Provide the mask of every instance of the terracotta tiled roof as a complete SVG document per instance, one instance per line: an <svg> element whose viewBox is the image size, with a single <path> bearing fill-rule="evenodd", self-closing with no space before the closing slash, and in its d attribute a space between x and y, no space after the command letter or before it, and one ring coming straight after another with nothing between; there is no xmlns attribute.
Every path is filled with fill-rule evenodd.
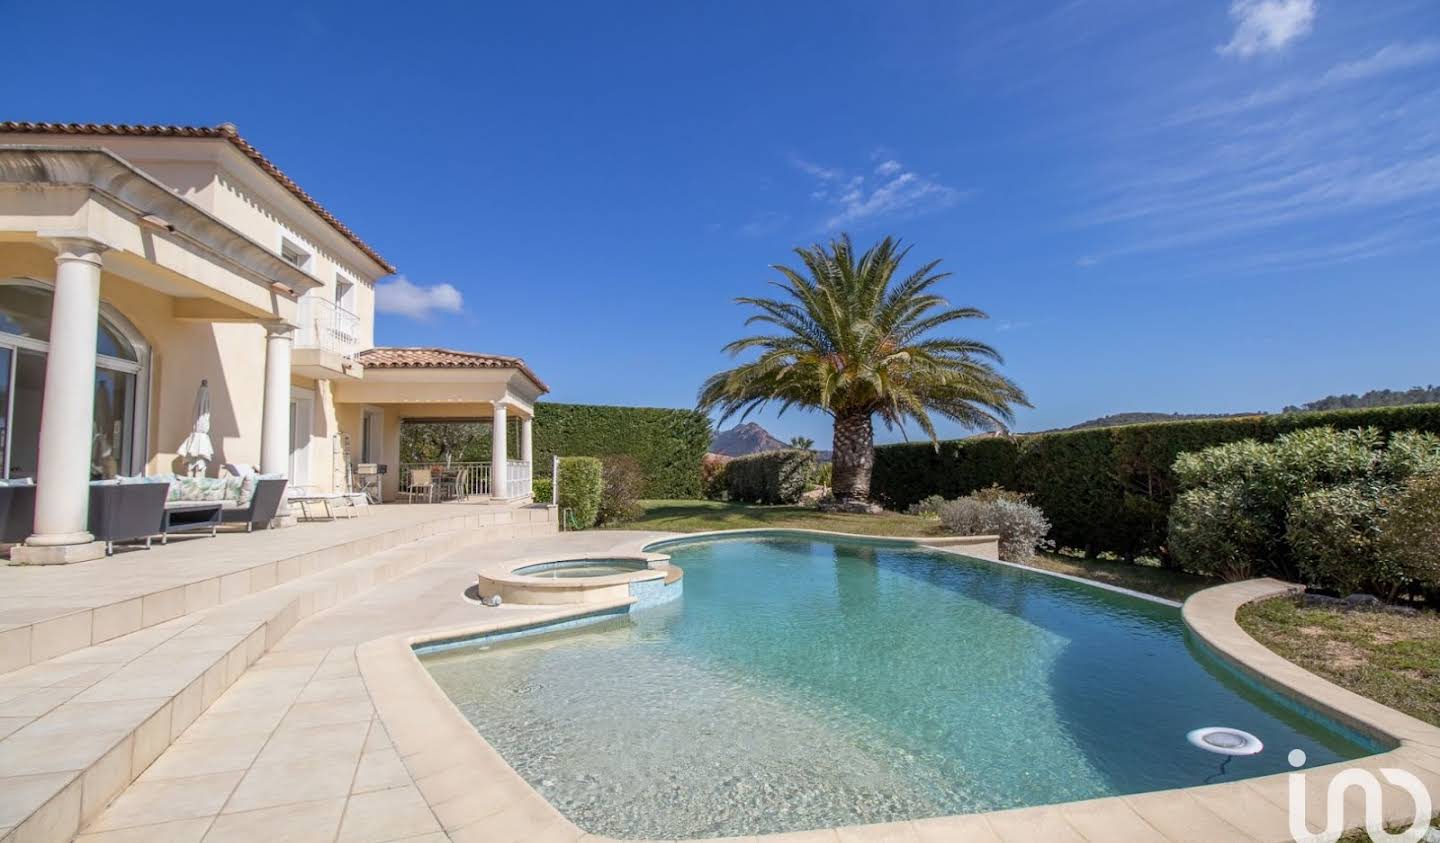
<svg viewBox="0 0 1440 843"><path fill-rule="evenodd" d="M526 376L544 392L548 392L548 386L533 373L521 358L508 356L476 353L429 347L377 347L360 352L356 358L365 368L388 369L446 369L463 368L516 369Z"/></svg>
<svg viewBox="0 0 1440 843"><path fill-rule="evenodd" d="M382 257L241 136L233 124L226 123L216 127L74 123L40 123L0 121L0 133L33 134L57 134L107 136L184 137L192 138L225 139L310 208L338 232L390 273L396 272L395 267Z"/></svg>

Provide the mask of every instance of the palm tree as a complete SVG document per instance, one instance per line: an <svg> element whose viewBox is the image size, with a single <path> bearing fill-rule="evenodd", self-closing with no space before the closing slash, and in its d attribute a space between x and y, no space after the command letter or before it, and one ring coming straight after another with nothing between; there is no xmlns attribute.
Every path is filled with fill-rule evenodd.
<svg viewBox="0 0 1440 843"><path fill-rule="evenodd" d="M814 440L808 437L798 435L791 438L788 444L790 448L798 450L809 451L814 448Z"/></svg>
<svg viewBox="0 0 1440 843"><path fill-rule="evenodd" d="M794 250L804 270L775 265L783 280L770 283L786 293L781 299L741 297L736 302L758 309L745 324L760 323L776 328L775 333L744 337L724 347L732 355L758 348L760 357L709 377L700 390L698 404L703 412L719 411L721 422L739 412L742 418L774 402L782 413L793 407L820 410L834 417L834 495L841 503L867 502L873 465L873 417L878 415L888 428L914 422L933 442L937 440L931 414L968 426L1005 430L1015 406L1030 406L1022 389L994 368L1002 359L993 347L975 340L931 336L935 330L961 320L987 317L976 308L955 308L930 289L951 274L936 271L940 261L931 261L897 282L897 271L910 250L889 236L857 258L848 234L831 242Z"/></svg>

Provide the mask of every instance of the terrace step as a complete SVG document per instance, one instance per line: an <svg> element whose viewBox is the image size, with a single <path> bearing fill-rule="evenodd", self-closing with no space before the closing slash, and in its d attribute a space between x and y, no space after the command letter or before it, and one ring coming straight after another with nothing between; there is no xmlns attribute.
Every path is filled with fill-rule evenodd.
<svg viewBox="0 0 1440 843"><path fill-rule="evenodd" d="M515 521L433 534L357 558L335 561L308 575L297 563L287 566L292 574L280 583L279 567L292 560L271 563L271 571L260 575L255 592L197 612L177 610L177 616L0 676L0 700L6 701L0 732L0 843L58 843L69 840L161 755L168 746L299 621L404 574L451 549L456 541L492 540L554 529L552 522L526 515Z"/></svg>
<svg viewBox="0 0 1440 843"><path fill-rule="evenodd" d="M0 675L233 602L292 580L438 533L467 529L490 529L499 538L543 532L554 520L547 507L489 507L445 504L428 507L387 506L360 519L274 531L223 534L215 538L194 539L61 568L0 567ZM332 526L345 532L341 538L323 529Z"/></svg>

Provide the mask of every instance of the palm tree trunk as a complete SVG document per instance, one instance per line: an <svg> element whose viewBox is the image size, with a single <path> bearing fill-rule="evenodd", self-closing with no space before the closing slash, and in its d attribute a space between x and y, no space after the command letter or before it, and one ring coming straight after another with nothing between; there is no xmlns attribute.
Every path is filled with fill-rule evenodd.
<svg viewBox="0 0 1440 843"><path fill-rule="evenodd" d="M833 472L832 485L834 497L841 502L868 501L874 458L872 415L869 410L859 411L849 411L836 414L833 429Z"/></svg>

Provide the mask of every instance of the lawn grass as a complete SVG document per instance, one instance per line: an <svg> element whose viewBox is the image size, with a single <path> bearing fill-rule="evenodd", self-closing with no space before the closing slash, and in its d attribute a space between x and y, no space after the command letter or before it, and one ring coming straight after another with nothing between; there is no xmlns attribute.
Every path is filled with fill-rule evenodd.
<svg viewBox="0 0 1440 843"><path fill-rule="evenodd" d="M766 506L738 503L686 500L649 500L641 502L642 516L616 527L620 529L671 531L683 533L733 529L780 528L811 529L879 536L902 537L924 537L945 535L936 519L893 513L877 515L820 512L815 509L797 506ZM1175 600L1183 600L1191 594L1218 581L1150 566L1081 558L1057 554L1040 554L1028 564L1032 567L1062 573Z"/></svg>
<svg viewBox="0 0 1440 843"><path fill-rule="evenodd" d="M1237 616L1241 626L1262 644L1287 659L1350 690L1440 727L1440 613L1428 612L1413 616L1360 612L1343 612L1327 608L1305 608L1290 598L1278 598L1243 607Z"/></svg>
<svg viewBox="0 0 1440 843"><path fill-rule="evenodd" d="M894 513L879 515L822 512L801 506L767 506L728 502L689 500L641 500L642 516L618 525L618 529L667 531L684 533L714 530L770 528L812 529L891 537L918 537L944 535L937 520Z"/></svg>

